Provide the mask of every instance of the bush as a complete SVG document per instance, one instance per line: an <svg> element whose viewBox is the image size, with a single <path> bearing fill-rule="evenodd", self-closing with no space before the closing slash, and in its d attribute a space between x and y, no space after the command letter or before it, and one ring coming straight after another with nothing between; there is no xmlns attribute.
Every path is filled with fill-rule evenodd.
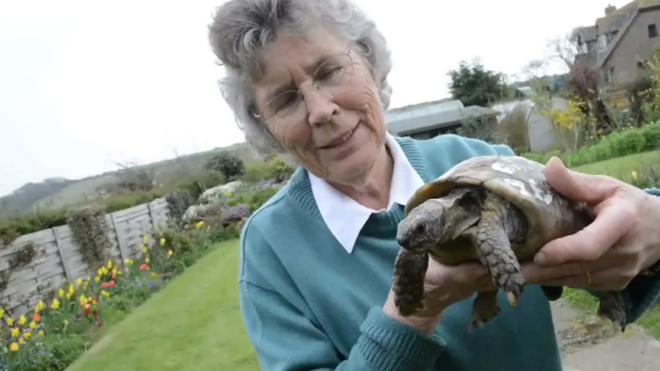
<svg viewBox="0 0 660 371"><path fill-rule="evenodd" d="M273 196L278 192L278 188L271 187L260 190L252 192L248 192L240 194L233 198L227 201L227 206L234 206L240 204L245 204L250 206L250 212L254 212L269 200Z"/></svg>
<svg viewBox="0 0 660 371"><path fill-rule="evenodd" d="M235 180L241 177L245 172L245 166L243 162L235 153L224 151L213 157L209 160L206 166L207 169L218 171L229 181Z"/></svg>
<svg viewBox="0 0 660 371"><path fill-rule="evenodd" d="M566 166L573 167L608 160L614 158L621 157L647 151L658 149L660 144L660 122L656 122L637 128L628 127L607 136L597 143L591 146L583 147L576 151L572 151L561 153L558 151L549 152L545 154L529 153L523 153L522 156L541 163L545 164L551 157L556 156L562 160Z"/></svg>

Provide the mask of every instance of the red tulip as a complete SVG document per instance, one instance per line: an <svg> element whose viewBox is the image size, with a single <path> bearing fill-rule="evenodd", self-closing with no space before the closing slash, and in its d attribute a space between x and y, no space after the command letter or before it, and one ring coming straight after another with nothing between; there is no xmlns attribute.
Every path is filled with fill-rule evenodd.
<svg viewBox="0 0 660 371"><path fill-rule="evenodd" d="M108 288L108 283L104 282L101 284L101 288L106 289L104 288Z"/></svg>
<svg viewBox="0 0 660 371"><path fill-rule="evenodd" d="M115 285L115 281L110 281L109 283L109 287L114 287Z"/></svg>
<svg viewBox="0 0 660 371"><path fill-rule="evenodd" d="M147 269L147 265L146 264L142 264L142 266L141 264L139 268L141 272L142 271L143 271Z"/></svg>

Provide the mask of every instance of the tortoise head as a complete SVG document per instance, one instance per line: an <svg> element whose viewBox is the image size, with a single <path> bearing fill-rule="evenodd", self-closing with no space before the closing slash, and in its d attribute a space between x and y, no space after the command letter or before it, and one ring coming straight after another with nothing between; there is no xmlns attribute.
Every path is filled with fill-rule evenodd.
<svg viewBox="0 0 660 371"><path fill-rule="evenodd" d="M431 198L423 202L411 210L408 214L399 224L397 232L397 242L403 248L410 251L428 251L433 247L455 239L471 226L478 222L480 215L480 207L483 200L483 191L477 187L457 187L441 198Z"/></svg>

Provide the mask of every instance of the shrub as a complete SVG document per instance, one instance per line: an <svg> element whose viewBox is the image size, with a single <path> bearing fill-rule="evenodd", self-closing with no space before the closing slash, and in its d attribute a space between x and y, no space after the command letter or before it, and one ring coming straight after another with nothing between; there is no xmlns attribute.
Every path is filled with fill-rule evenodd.
<svg viewBox="0 0 660 371"><path fill-rule="evenodd" d="M67 224L72 232L72 238L78 248L83 260L89 268L94 269L108 259L109 254L112 244L108 236L109 228L105 216L106 216L104 208L98 205L93 204L78 208L69 210L66 215L67 219Z"/></svg>
<svg viewBox="0 0 660 371"><path fill-rule="evenodd" d="M166 197L168 205L169 217L176 221L180 221L188 208L195 203L195 198L191 194L189 190L185 189L178 189L173 192Z"/></svg>
<svg viewBox="0 0 660 371"><path fill-rule="evenodd" d="M211 158L206 165L207 169L218 171L229 181L235 180L241 177L245 172L245 166L242 161L235 153L224 151Z"/></svg>
<svg viewBox="0 0 660 371"><path fill-rule="evenodd" d="M278 192L278 188L270 187L264 189L252 192L248 192L240 194L228 201L227 202L227 206L234 206L240 204L246 204L250 206L250 211L254 212L269 200L273 196Z"/></svg>

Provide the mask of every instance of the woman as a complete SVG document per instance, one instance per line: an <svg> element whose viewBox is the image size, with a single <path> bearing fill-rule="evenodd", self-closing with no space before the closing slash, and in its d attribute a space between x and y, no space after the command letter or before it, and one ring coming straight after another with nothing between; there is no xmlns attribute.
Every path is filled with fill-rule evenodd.
<svg viewBox="0 0 660 371"><path fill-rule="evenodd" d="M657 278L633 278L638 271L660 259L660 231L653 230L660 216L660 199L615 180L570 172L556 159L547 164L546 173L551 185L568 197L589 202L598 216L595 223L580 233L548 244L534 263L526 265L523 272L530 284L514 309L500 296L501 313L482 329L466 332L474 293L491 285L484 269L477 264L449 268L431 261L426 280L429 308L417 316L402 318L393 304L390 287L394 260L398 250L395 235L406 201L416 189L466 158L481 155L514 155L510 148L447 134L424 142L387 134L383 111L388 107L391 89L386 80L392 64L385 40L372 21L346 0L231 0L219 8L210 29L211 48L227 70L220 86L251 146L262 154L280 153L299 165L288 185L252 215L242 231L240 250L240 305L247 332L263 370L274 371L297 370L562 370L549 305L537 284L578 286L596 290L627 288L628 317L632 322L659 296Z"/></svg>

